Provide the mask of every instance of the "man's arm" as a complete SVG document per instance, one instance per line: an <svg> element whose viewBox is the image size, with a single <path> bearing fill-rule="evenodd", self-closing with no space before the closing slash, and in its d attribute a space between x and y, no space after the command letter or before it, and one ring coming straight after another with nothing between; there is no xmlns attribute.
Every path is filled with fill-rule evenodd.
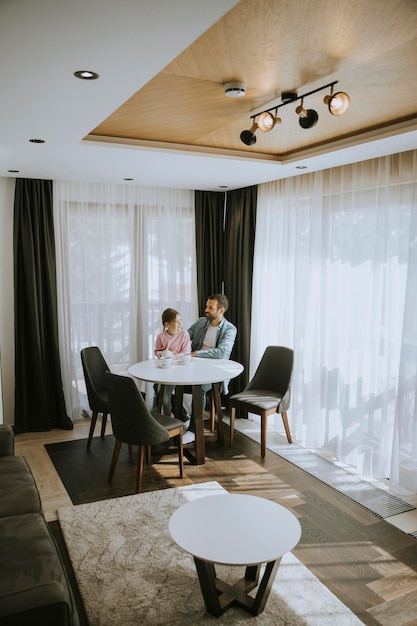
<svg viewBox="0 0 417 626"><path fill-rule="evenodd" d="M197 325L198 320L192 324L188 329L187 331L190 337L191 341L193 340L195 331L196 323Z"/></svg>
<svg viewBox="0 0 417 626"><path fill-rule="evenodd" d="M190 337L191 341L191 351L194 357L195 355L195 351L199 349L203 342L205 334L205 329L208 322L207 322L205 318L200 318L195 322L191 326L187 331Z"/></svg>

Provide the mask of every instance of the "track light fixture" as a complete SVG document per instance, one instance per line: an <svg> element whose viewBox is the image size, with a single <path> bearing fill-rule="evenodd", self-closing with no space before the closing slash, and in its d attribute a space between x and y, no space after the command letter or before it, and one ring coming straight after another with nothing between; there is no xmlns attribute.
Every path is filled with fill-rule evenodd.
<svg viewBox="0 0 417 626"><path fill-rule="evenodd" d="M245 130L241 132L240 137L241 141L245 144L249 146L254 145L256 142L256 138L255 133L258 127L257 123L255 122L252 126L250 130Z"/></svg>
<svg viewBox="0 0 417 626"><path fill-rule="evenodd" d="M309 129L316 125L319 116L315 110L304 108L304 99L308 96L320 91L330 88L330 94L325 96L323 101L327 106L330 113L335 116L341 116L346 112L350 104L350 99L347 93L343 92L339 92L333 93L335 84L339 81L333 81L333 82L299 96L295 93L291 92L283 92L281 95L282 103L251 116L252 126L250 130L241 131L240 138L243 143L249 146L254 145L256 141L255 133L258 128L263 132L268 132L274 128L276 124L282 123L278 115L278 109L292 102L300 100L300 105L296 107L295 112L299 117L299 124L302 129Z"/></svg>
<svg viewBox="0 0 417 626"><path fill-rule="evenodd" d="M257 121L258 128L263 132L268 132L274 128L275 124L281 123L281 119L277 115L277 110L275 110L275 115L268 111L261 113Z"/></svg>
<svg viewBox="0 0 417 626"><path fill-rule="evenodd" d="M335 85L331 85L330 95L326 95L323 100L328 107L330 113L335 116L341 116L346 112L349 107L350 103L350 99L348 94L344 92L337 92L333 94L334 86Z"/></svg>
<svg viewBox="0 0 417 626"><path fill-rule="evenodd" d="M318 115L316 111L312 109L304 109L303 104L303 97L301 100L301 104L297 107L295 111L299 117L299 124L302 128L307 129L313 127L317 123L318 119Z"/></svg>

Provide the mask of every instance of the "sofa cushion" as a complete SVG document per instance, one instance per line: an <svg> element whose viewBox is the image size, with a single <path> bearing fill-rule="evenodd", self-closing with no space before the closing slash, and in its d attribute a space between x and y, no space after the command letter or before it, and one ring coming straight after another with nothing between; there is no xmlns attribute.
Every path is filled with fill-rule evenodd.
<svg viewBox="0 0 417 626"><path fill-rule="evenodd" d="M0 518L15 515L41 511L41 503L39 494L31 471L25 459L19 456L8 456L0 458Z"/></svg>
<svg viewBox="0 0 417 626"><path fill-rule="evenodd" d="M0 519L0 571L8 574L0 577L0 624L7 623L13 614L16 620L19 614L34 610L36 616L38 606L44 616L40 623L47 623L64 624L78 623L78 618L69 584L55 541L41 513L29 513L29 514Z"/></svg>

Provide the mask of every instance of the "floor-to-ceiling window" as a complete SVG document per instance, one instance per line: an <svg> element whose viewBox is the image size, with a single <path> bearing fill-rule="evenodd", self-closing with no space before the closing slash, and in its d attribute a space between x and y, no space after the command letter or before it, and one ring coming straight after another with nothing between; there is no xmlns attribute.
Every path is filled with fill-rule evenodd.
<svg viewBox="0 0 417 626"><path fill-rule="evenodd" d="M413 288L417 281L417 266L412 260L417 238L417 159L415 151L278 181L259 186L254 268L254 280L251 354L252 372L267 344L278 344L295 348L295 361L291 415L292 431L298 441L310 448L320 449L355 468L359 473L380 478L392 476L392 454L396 446L403 465L407 463L417 488L417 430L415 416L417 324L406 323L405 306L407 299L416 305ZM398 391L401 381L411 389L405 403Z"/></svg>
<svg viewBox="0 0 417 626"><path fill-rule="evenodd" d="M54 200L57 253L61 359L67 406L71 405L71 415L76 418L82 409L88 407L79 355L82 348L91 345L99 346L112 369L125 370L133 362L151 357L156 334L162 330L161 314L165 307L174 307L181 312L185 328L193 322L197 315L194 220L194 193L190 191L133 187L125 185L107 185L88 183L71 183L63 181L56 183Z"/></svg>

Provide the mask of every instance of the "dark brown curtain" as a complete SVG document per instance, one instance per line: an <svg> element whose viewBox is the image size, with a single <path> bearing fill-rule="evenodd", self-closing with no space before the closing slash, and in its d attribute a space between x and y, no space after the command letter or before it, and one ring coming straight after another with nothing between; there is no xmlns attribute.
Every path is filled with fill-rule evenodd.
<svg viewBox="0 0 417 626"><path fill-rule="evenodd" d="M56 287L56 270L53 219L52 181L17 179L16 183L14 207L14 265L15 321L15 432L49 431L53 428L72 429L73 425L66 413L63 391L59 356Z"/></svg>
<svg viewBox="0 0 417 626"><path fill-rule="evenodd" d="M226 316L238 329L236 341L231 358L245 365L243 373L229 384L230 395L242 389L248 381L251 322L252 281L257 199L257 186L227 192L226 198L223 193L196 191L195 198L197 264L197 277L200 314L204 312L206 298L212 292L224 292L229 298L229 309Z"/></svg>
<svg viewBox="0 0 417 626"><path fill-rule="evenodd" d="M199 315L204 315L207 296L213 293L223 293L225 251L224 238L225 192L215 192L195 191L196 252L197 270L197 283Z"/></svg>
<svg viewBox="0 0 417 626"><path fill-rule="evenodd" d="M229 305L228 318L236 325L238 332L233 352L231 358L243 364L245 369L240 376L230 381L229 389L230 395L242 390L249 380L250 339L251 329L252 289L253 265L257 202L257 186L227 192L226 207L225 240L226 257L224 279L224 293L229 297Z"/></svg>

